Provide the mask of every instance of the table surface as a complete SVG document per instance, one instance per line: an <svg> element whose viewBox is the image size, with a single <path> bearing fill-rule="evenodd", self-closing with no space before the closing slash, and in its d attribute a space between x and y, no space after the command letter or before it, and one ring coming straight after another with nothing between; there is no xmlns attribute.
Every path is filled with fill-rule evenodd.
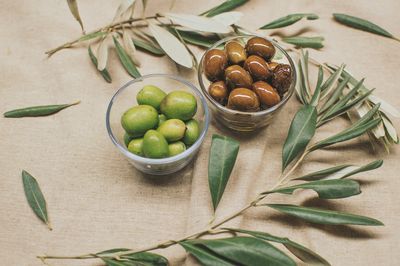
<svg viewBox="0 0 400 266"><path fill-rule="evenodd" d="M72 17L64 0L48 1L19 1L3 0L0 12L0 55L0 92L1 112L19 107L44 104L67 103L80 99L82 103L49 117L16 119L0 118L0 170L0 255L3 265L42 265L35 255L47 254L74 255L118 247L138 248L170 239L176 239L206 227L212 215L206 172L211 135L217 133L237 138L241 143L240 153L229 183L216 215L222 217L241 207L258 192L273 185L281 167L281 148L290 122L299 105L294 97L268 128L247 136L232 133L213 122L196 161L181 172L162 178L150 178L135 170L115 148L109 139L105 127L105 113L108 102L117 89L129 79L112 51L110 61L113 84L105 83L92 66L85 47L79 47L58 53L48 60L43 52L80 35L79 27ZM229 224L286 236L311 248L335 265L398 265L400 238L399 147L394 147L390 154L372 152L368 139L365 137L310 155L298 174L348 162L362 164L382 157L386 161L381 169L358 175L356 180L361 180L363 194L353 198L328 201L316 200L314 193L303 191L291 196L271 196L271 202L288 202L323 207L375 217L385 223L385 227L329 226L316 226L263 209L251 210ZM341 12L366 18L400 36L399 1L277 1L254 0L239 9L245 14L240 24L252 30L274 19L290 13L313 12L322 16L318 21L303 21L289 28L265 33L320 35L325 36L325 47L319 51L310 50L311 56L322 62L345 63L356 77L367 77L366 84L378 89L373 93L400 108L399 85L400 43L390 39L351 29L333 22L330 13ZM21 169L27 170L37 178L48 202L48 210L54 229L51 233L34 215L26 202L21 179ZM81 16L88 31L106 25L113 16L119 1L79 1ZM138 52L142 73L172 73L180 75L197 84L195 72L176 68L168 58L155 58ZM198 13L222 1L175 1L172 12ZM193 259L186 259L184 251L178 246L160 252L169 258L172 265L195 264ZM329 135L348 124L345 118L321 128L318 139ZM171 1L151 0L146 14L169 10ZM57 261L50 265L99 265L99 262ZM400 128L399 119L394 119L395 125Z"/></svg>

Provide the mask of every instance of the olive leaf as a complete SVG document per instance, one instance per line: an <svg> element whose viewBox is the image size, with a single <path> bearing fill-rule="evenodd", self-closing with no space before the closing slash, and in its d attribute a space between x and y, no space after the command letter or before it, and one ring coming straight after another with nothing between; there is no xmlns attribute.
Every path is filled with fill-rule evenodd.
<svg viewBox="0 0 400 266"><path fill-rule="evenodd" d="M264 205L284 213L313 223L331 225L354 225L377 226L384 224L378 220L364 216L341 212L317 208L306 207L294 205L284 204L266 204Z"/></svg>
<svg viewBox="0 0 400 266"><path fill-rule="evenodd" d="M220 23L221 23L226 26L230 26L235 24L239 22L243 16L243 13L235 11L230 11L232 12L226 12L213 16L212 19L217 21Z"/></svg>
<svg viewBox="0 0 400 266"><path fill-rule="evenodd" d="M77 2L76 0L67 0L68 5L71 13L81 26L82 32L84 32L84 27L81 19L80 16L78 7Z"/></svg>
<svg viewBox="0 0 400 266"><path fill-rule="evenodd" d="M127 54L128 54L132 61L134 65L140 67L140 61L137 59L136 54L136 48L134 44L130 35L130 31L124 29L123 32L122 38L123 42L123 45Z"/></svg>
<svg viewBox="0 0 400 266"><path fill-rule="evenodd" d="M322 99L329 95L332 90L341 76L343 71L344 71L345 66L343 63L334 73L330 75L330 76L323 84L321 88L322 93L321 97Z"/></svg>
<svg viewBox="0 0 400 266"><path fill-rule="evenodd" d="M313 96L310 102L310 106L311 105L315 107L319 104L319 103L321 92L322 83L323 79L323 68L320 66L319 65L318 78L316 88L313 94Z"/></svg>
<svg viewBox="0 0 400 266"><path fill-rule="evenodd" d="M107 32L99 31L95 31L97 32L94 32L86 34L79 38L79 41L85 41L100 37L107 35Z"/></svg>
<svg viewBox="0 0 400 266"><path fill-rule="evenodd" d="M393 106L387 102L380 98L375 95L370 95L368 99L373 103L376 104L380 103L380 109L389 114L397 118L399 118L400 116L400 111Z"/></svg>
<svg viewBox="0 0 400 266"><path fill-rule="evenodd" d="M388 136L389 136L393 143L399 144L399 138L396 130L393 125L393 124L389 118L384 114L382 112L382 119L385 130Z"/></svg>
<svg viewBox="0 0 400 266"><path fill-rule="evenodd" d="M204 251L208 251L208 253L214 254L231 263L227 265L280 265L284 266L291 265L297 265L294 261L284 253L269 243L260 239L252 237L230 237L232 238L214 239L210 240L202 239L189 240L182 242L206 248ZM204 264L207 265L221 265L219 264Z"/></svg>
<svg viewBox="0 0 400 266"><path fill-rule="evenodd" d="M132 40L135 46L139 49L143 51L157 56L161 56L165 55L165 52L159 46L152 43L148 41L139 39L137 38L133 38Z"/></svg>
<svg viewBox="0 0 400 266"><path fill-rule="evenodd" d="M227 266L231 266L233 265L230 261L224 260L226 259L212 252L206 248L199 245L191 244L191 243L187 241L179 242L179 244L189 253L193 256L203 265L212 265Z"/></svg>
<svg viewBox="0 0 400 266"><path fill-rule="evenodd" d="M199 31L211 32L216 33L229 33L230 31L229 27L225 25L217 20L208 17L185 14L167 13L163 13L163 15L171 20L176 24L192 29Z"/></svg>
<svg viewBox="0 0 400 266"><path fill-rule="evenodd" d="M347 26L348 26L365 31L379 35L394 39L398 41L400 41L400 40L384 29L377 25L367 20L353 16L348 15L339 13L334 13L333 16L336 21Z"/></svg>
<svg viewBox="0 0 400 266"><path fill-rule="evenodd" d="M319 19L319 16L315 14L311 13L298 13L294 14L291 14L277 19L259 28L262 29L273 29L285 27L293 24L304 18L308 20L314 20Z"/></svg>
<svg viewBox="0 0 400 266"><path fill-rule="evenodd" d="M308 48L319 49L324 47L323 43L324 39L322 36L310 37L303 37L297 36L299 37L286 37L282 38L282 41L297 46L295 47Z"/></svg>
<svg viewBox="0 0 400 266"><path fill-rule="evenodd" d="M378 168L382 166L384 160L377 160L362 166L356 166L348 164L342 165L337 166L325 169L310 173L306 175L292 179L295 180L300 180L309 181L322 180L336 179L345 178L356 174L361 172L370 171Z"/></svg>
<svg viewBox="0 0 400 266"><path fill-rule="evenodd" d="M48 216L46 202L38 183L34 177L24 170L22 172L22 178L25 194L28 202L31 208L40 220L41 220L47 225L50 230L52 229Z"/></svg>
<svg viewBox="0 0 400 266"><path fill-rule="evenodd" d="M320 109L319 114L321 114L323 113L333 106L339 99L342 96L343 92L343 91L346 87L349 81L348 77L347 79L343 79L337 86L334 91L330 96L328 100L323 103L321 108ZM333 76L332 74L331 77Z"/></svg>
<svg viewBox="0 0 400 266"><path fill-rule="evenodd" d="M97 59L94 54L92 50L90 45L89 44L88 49L89 56L93 64L105 80L109 83L113 82L112 81L112 79L107 69L105 67L104 69L100 71L97 69L98 63Z"/></svg>
<svg viewBox="0 0 400 266"><path fill-rule="evenodd" d="M99 71L101 71L105 69L107 65L109 48L109 41L110 35L107 35L103 37L97 49L97 60L98 62L97 67Z"/></svg>
<svg viewBox="0 0 400 266"><path fill-rule="evenodd" d="M347 179L338 179L334 180L330 180L314 181L277 189L266 193L268 194L275 193L292 194L295 190L300 189L310 189L316 191L320 199L335 199L344 198L360 194L361 192L359 183L353 180Z"/></svg>
<svg viewBox="0 0 400 266"><path fill-rule="evenodd" d="M192 58L190 54L184 45L171 33L167 30L160 27L153 23L149 23L149 28L151 32L161 47L170 58L180 65L189 68L193 68L193 63Z"/></svg>
<svg viewBox="0 0 400 266"><path fill-rule="evenodd" d="M315 133L317 117L317 111L315 107L310 105L305 105L297 112L292 122L285 142L283 147L282 158L282 172L297 155L304 150L314 135Z"/></svg>
<svg viewBox="0 0 400 266"><path fill-rule="evenodd" d="M283 245L293 254L302 261L308 264L313 265L319 265L330 266L329 262L319 255L313 251L304 246L285 237L280 237L276 236L263 232L246 230L234 228L223 228L225 229L236 232L250 235L257 238L268 241L279 243Z"/></svg>
<svg viewBox="0 0 400 266"><path fill-rule="evenodd" d="M140 72L139 72L134 63L127 53L123 48L117 39L113 36L114 45L115 45L118 56L122 64L126 70L133 78L137 78L141 76Z"/></svg>
<svg viewBox="0 0 400 266"><path fill-rule="evenodd" d="M226 0L226 1L219 5L213 8L202 13L200 14L203 15L204 15L208 17L212 17L222 13L225 12L230 11L244 4L250 0Z"/></svg>
<svg viewBox="0 0 400 266"><path fill-rule="evenodd" d="M300 86L300 99L301 97L303 103L305 104L309 104L311 95L311 91L309 79L308 63L308 59L309 55L307 50L305 53L302 49L301 51L301 55L298 64L299 77L300 83L299 88Z"/></svg>
<svg viewBox="0 0 400 266"><path fill-rule="evenodd" d="M231 138L225 136L221 136L214 134L212 137L212 141L210 149L208 169L208 174L209 186L211 194L214 210L217 208L218 204L221 199L228 181L236 160L238 154L239 148L239 142Z"/></svg>
<svg viewBox="0 0 400 266"><path fill-rule="evenodd" d="M219 36L215 34L208 34L206 35L195 32L189 31L181 31L177 30L177 31L182 38L182 39L188 43L202 47L207 48L211 47L216 42L220 40Z"/></svg>
<svg viewBox="0 0 400 266"><path fill-rule="evenodd" d="M3 117L10 118L32 117L46 116L57 113L58 112L62 110L71 106L76 105L80 103L80 101L78 101L70 104L51 105L35 106L34 106L17 109L5 112Z"/></svg>
<svg viewBox="0 0 400 266"><path fill-rule="evenodd" d="M130 253L119 256L119 260L109 257L114 256L118 254L118 252L124 252L129 251L129 249L121 248L116 248L114 249L107 250L100 252L96 253L96 256L101 258L105 262L107 266L137 266L141 265L145 266L168 266L169 264L168 260L164 257L158 254L148 252Z"/></svg>

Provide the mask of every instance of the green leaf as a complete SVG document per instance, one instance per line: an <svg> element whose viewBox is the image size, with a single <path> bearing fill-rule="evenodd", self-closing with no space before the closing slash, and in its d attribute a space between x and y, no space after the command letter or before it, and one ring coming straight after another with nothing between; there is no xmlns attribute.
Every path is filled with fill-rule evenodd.
<svg viewBox="0 0 400 266"><path fill-rule="evenodd" d="M284 213L290 215L303 219L310 222L319 224L336 225L359 225L374 226L383 225L383 223L375 219L363 216L347 213L328 210L317 208L305 207L293 205L285 204L265 204L267 206Z"/></svg>
<svg viewBox="0 0 400 266"><path fill-rule="evenodd" d="M217 34L216 36L215 34L207 35L200 34L196 32L188 31L178 31L181 37L188 43L202 47L207 48L211 47L216 42L220 40L220 39Z"/></svg>
<svg viewBox="0 0 400 266"><path fill-rule="evenodd" d="M322 95L320 96L323 98L327 96L330 93L334 86L341 76L342 73L345 67L345 66L343 63L340 68L339 68L332 74L330 76L324 83L321 88Z"/></svg>
<svg viewBox="0 0 400 266"><path fill-rule="evenodd" d="M127 71L133 78L137 78L141 77L141 75L140 73L137 69L135 65L130 57L123 48L116 38L113 35L113 38L117 53L120 60L122 64Z"/></svg>
<svg viewBox="0 0 400 266"><path fill-rule="evenodd" d="M161 14L170 19L174 24L178 24L186 28L198 31L205 32L210 32L215 33L226 34L230 32L230 27L217 20L203 16L199 16L188 14L167 13L169 12Z"/></svg>
<svg viewBox="0 0 400 266"><path fill-rule="evenodd" d="M345 178L356 174L361 172L370 171L378 168L382 166L383 164L383 160L377 160L362 166L344 175L342 178Z"/></svg>
<svg viewBox="0 0 400 266"><path fill-rule="evenodd" d="M319 142L313 145L310 149L312 151L337 143L346 141L357 137L362 135L375 127L380 123L381 123L381 119L375 119L356 127L351 127L350 131L349 129L348 129L337 134L333 136Z"/></svg>
<svg viewBox="0 0 400 266"><path fill-rule="evenodd" d="M259 239L250 237L234 237L230 238L207 240L193 240L185 241L198 246L203 246L220 256L232 262L233 265L271 265L281 266L296 265L292 259L269 243Z"/></svg>
<svg viewBox="0 0 400 266"><path fill-rule="evenodd" d="M58 112L62 110L71 106L76 105L80 103L80 101L77 101L77 102L69 104L52 105L34 106L17 109L5 112L3 117L10 118L32 117L46 116L57 113Z"/></svg>
<svg viewBox="0 0 400 266"><path fill-rule="evenodd" d="M282 171L288 166L290 162L304 150L314 135L315 134L317 115L317 111L315 107L310 105L305 105L297 112L292 122L285 142L283 147L282 160Z"/></svg>
<svg viewBox="0 0 400 266"><path fill-rule="evenodd" d="M314 181L296 185L282 188L274 190L268 193L275 193L292 194L295 190L300 189L310 189L316 191L320 199L335 199L344 198L360 194L361 192L359 183L353 180L347 179L337 179L335 180L330 180Z"/></svg>
<svg viewBox="0 0 400 266"><path fill-rule="evenodd" d="M319 49L323 47L325 47L324 46L322 42L324 41L324 38L320 36L315 36L317 37L286 37L282 39L283 41L287 43L292 44L298 47L307 48Z"/></svg>
<svg viewBox="0 0 400 266"><path fill-rule="evenodd" d="M298 63L300 76L299 74L300 82L301 96L305 104L308 104L310 101L311 90L310 86L309 77L308 65L309 65L308 61L308 57L309 57L308 51L304 52L305 51L301 50L301 55Z"/></svg>
<svg viewBox="0 0 400 266"><path fill-rule="evenodd" d="M293 241L285 237L286 238L276 236L266 233L258 231L253 231L240 229L230 228L225 228L229 230L237 232L250 235L263 240L270 241L283 244L286 248L302 261L308 264L315 265L322 265L329 266L330 264L323 258L319 255L313 251L304 246Z"/></svg>
<svg viewBox="0 0 400 266"><path fill-rule="evenodd" d="M360 18L344 14L336 13L334 13L333 16L335 20L342 24L358 29L372 33L390 38L398 40L393 36L393 35L384 29L377 25L367 20Z"/></svg>
<svg viewBox="0 0 400 266"><path fill-rule="evenodd" d="M340 97L342 94L345 87L346 89L347 83L348 85L349 79L347 78L345 79L343 79L338 85L332 94L327 101L323 104L319 113L321 114L323 113L334 105Z"/></svg>
<svg viewBox="0 0 400 266"><path fill-rule="evenodd" d="M344 165L340 165L325 169L310 173L306 175L296 178L292 179L294 180L298 180L311 181L324 179L324 177L326 177L330 175L338 172L346 168L351 166L350 164L346 164Z"/></svg>
<svg viewBox="0 0 400 266"><path fill-rule="evenodd" d="M221 13L225 12L230 11L244 4L250 0L226 0L226 1L219 5L215 7L200 14L201 15L205 15L208 17L212 17Z"/></svg>
<svg viewBox="0 0 400 266"><path fill-rule="evenodd" d="M165 55L165 52L157 45L156 45L144 40L141 40L136 38L132 40L135 46L139 49L143 51L148 52L152 54L157 56L161 56Z"/></svg>
<svg viewBox="0 0 400 266"><path fill-rule="evenodd" d="M216 209L225 189L227 183L229 179L230 175L235 163L239 149L239 142L235 140L228 137L216 135L214 134L212 138L212 142L210 150L208 170L209 187L211 194L214 210Z"/></svg>
<svg viewBox="0 0 400 266"><path fill-rule="evenodd" d="M77 2L76 0L67 0L67 1L70 11L74 17L79 23L81 27L82 31L83 33L84 31L84 27L81 19L80 16L78 7Z"/></svg>
<svg viewBox="0 0 400 266"><path fill-rule="evenodd" d="M124 252L129 251L129 249L123 248L114 248L116 249L111 249L96 253L96 255L100 257L108 264L106 265L115 266L125 265L134 266L165 266L169 265L168 260L164 257L158 254L153 253L149 252L145 252L126 254L118 257L122 260L116 260L110 257L102 257L103 256L112 256L119 252Z"/></svg>
<svg viewBox="0 0 400 266"><path fill-rule="evenodd" d="M321 87L323 79L323 69L320 65L319 67L318 78L316 88L313 94L313 96L310 102L310 106L311 105L315 107L318 105L321 93Z"/></svg>
<svg viewBox="0 0 400 266"><path fill-rule="evenodd" d="M273 29L285 27L291 25L304 18L308 20L315 20L319 18L319 16L315 14L311 13L298 13L296 14L291 14L277 19L261 27L260 29Z"/></svg>
<svg viewBox="0 0 400 266"><path fill-rule="evenodd" d="M107 69L99 70L97 69L98 63L97 59L94 54L92 50L90 45L89 44L88 49L89 56L93 64L102 76L106 82L111 83L112 81L112 79Z"/></svg>
<svg viewBox="0 0 400 266"><path fill-rule="evenodd" d="M86 34L79 38L79 41L85 41L93 39L99 37L106 35L107 35L107 32L99 31L95 32L87 34Z"/></svg>
<svg viewBox="0 0 400 266"><path fill-rule="evenodd" d="M38 183L34 177L24 170L22 172L22 178L24 189L25 194L28 202L31 208L40 220L41 220L47 225L50 230L52 229L48 216L46 202Z"/></svg>
<svg viewBox="0 0 400 266"><path fill-rule="evenodd" d="M199 245L194 245L187 241L182 241L184 242L179 242L179 243L185 250L196 258L202 265L213 266L232 266L235 265L221 257L218 256L218 255L211 251Z"/></svg>

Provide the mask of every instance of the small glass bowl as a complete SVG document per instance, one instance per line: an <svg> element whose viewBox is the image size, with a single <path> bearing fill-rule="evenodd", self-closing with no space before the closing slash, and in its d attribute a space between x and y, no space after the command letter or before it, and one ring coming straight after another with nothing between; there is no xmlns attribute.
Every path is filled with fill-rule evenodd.
<svg viewBox="0 0 400 266"><path fill-rule="evenodd" d="M128 82L117 91L109 103L106 115L106 127L111 140L122 154L126 157L133 166L142 172L153 175L165 175L173 173L185 167L194 158L200 147L206 135L210 121L210 116L206 101L204 97L201 93L194 85L187 81L176 76L165 74L149 74ZM197 100L197 111L194 117L199 123L201 131L200 135L197 141L183 152L175 156L161 159L154 159L142 157L129 152L125 146L123 137L125 132L121 125L121 117L124 112L132 106L137 105L136 98L137 93L141 90L144 85L154 85L162 89L167 93L176 90L181 90L189 92L195 96Z"/></svg>
<svg viewBox="0 0 400 266"><path fill-rule="evenodd" d="M234 36L225 38L217 42L204 53L201 59L198 71L198 80L203 93L211 104L210 108L211 108L213 115L218 122L229 128L237 131L248 132L253 131L259 128L269 125L273 117L287 102L294 92L296 81L296 74L294 62L284 49L275 42L274 40L260 36L254 35L244 35L242 36ZM211 83L204 74L204 57L207 52L212 49L224 49L225 44L229 41L236 40L243 44L247 43L247 40L255 36L263 38L271 42L276 47L276 55L280 54L283 58L273 59L275 62L289 64L292 70L292 80L291 84L282 100L276 105L270 108L256 112L246 112L229 109L218 102L211 97L208 92L208 88Z"/></svg>

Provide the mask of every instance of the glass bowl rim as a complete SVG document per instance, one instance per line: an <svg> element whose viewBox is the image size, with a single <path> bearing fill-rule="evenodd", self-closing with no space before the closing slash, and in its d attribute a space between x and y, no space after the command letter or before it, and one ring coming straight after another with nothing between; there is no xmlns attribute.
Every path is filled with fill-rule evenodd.
<svg viewBox="0 0 400 266"><path fill-rule="evenodd" d="M116 147L127 157L139 163L157 165L172 163L180 160L188 156L193 152L199 148L203 141L205 137L209 127L210 121L210 115L207 104L206 100L200 90L194 85L190 82L178 76L170 74L163 74L155 73L153 74L144 75L138 78L129 81L122 86L117 91L113 96L110 101L107 108L106 117L106 126L108 134L111 140ZM196 142L183 152L177 155L170 157L158 159L148 158L139 156L129 152L125 146L120 145L113 133L111 128L110 121L110 115L114 102L122 92L126 90L129 86L137 82L140 82L153 77L165 78L174 80L184 84L185 85L190 88L190 90L196 94L200 100L202 106L204 111L204 125L199 137Z"/></svg>
<svg viewBox="0 0 400 266"><path fill-rule="evenodd" d="M254 34L247 35L239 35L231 36L224 38L220 40L215 43L204 52L201 58L198 69L198 81L202 91L207 98L211 103L215 107L225 112L235 115L239 114L243 115L262 116L267 114L272 113L281 107L290 99L294 92L297 81L297 75L296 71L295 64L293 60L285 50L284 48L279 45L276 41L271 38L266 37ZM274 106L261 111L253 112L247 112L236 110L230 109L224 106L212 98L209 94L207 88L205 88L202 73L203 64L204 58L207 52L211 50L216 48L222 44L234 39L251 38L254 37L259 37L265 39L269 41L285 56L289 63L292 69L292 81L288 91L285 96L278 104Z"/></svg>

